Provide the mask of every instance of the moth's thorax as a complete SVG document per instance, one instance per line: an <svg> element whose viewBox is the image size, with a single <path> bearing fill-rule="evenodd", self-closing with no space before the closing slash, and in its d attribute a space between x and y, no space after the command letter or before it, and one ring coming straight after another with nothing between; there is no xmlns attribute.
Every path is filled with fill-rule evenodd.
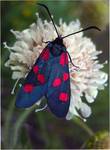
<svg viewBox="0 0 110 150"><path fill-rule="evenodd" d="M48 45L50 49L50 51L53 56L57 56L61 55L65 50L66 52L66 47L64 46L63 41L59 36L58 38L57 38L53 41L48 44Z"/></svg>

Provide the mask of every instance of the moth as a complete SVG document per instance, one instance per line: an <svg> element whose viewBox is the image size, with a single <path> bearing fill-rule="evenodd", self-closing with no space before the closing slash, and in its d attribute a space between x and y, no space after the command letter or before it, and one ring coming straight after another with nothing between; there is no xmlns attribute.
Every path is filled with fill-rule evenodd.
<svg viewBox="0 0 110 150"><path fill-rule="evenodd" d="M59 35L58 31L55 24L50 12L47 6L43 4L39 3L38 4L46 9L55 29L55 30L57 34L56 40L44 42L48 45L44 48L30 71L25 79L25 80L22 86L21 86L17 95L16 103L16 107L22 108L26 108L30 107L37 102L43 97L44 97L44 95L47 100L47 104L52 113L56 116L62 118L66 117L67 114L69 109L71 96L70 80L69 65L69 59L73 66L78 67L73 64L73 63L69 54L64 44L63 43L63 39L74 34L87 30L92 29L94 29L101 30L95 26L91 26L84 29L68 35L64 36Z"/></svg>

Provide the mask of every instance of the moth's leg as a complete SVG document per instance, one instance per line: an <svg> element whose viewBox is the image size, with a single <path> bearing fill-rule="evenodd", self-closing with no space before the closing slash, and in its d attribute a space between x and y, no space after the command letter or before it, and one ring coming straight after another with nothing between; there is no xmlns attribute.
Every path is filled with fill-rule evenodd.
<svg viewBox="0 0 110 150"><path fill-rule="evenodd" d="M41 41L44 43L48 43L52 41L50 41Z"/></svg>
<svg viewBox="0 0 110 150"><path fill-rule="evenodd" d="M78 66L74 65L74 63L73 63L70 55L68 51L66 51L69 57L70 61L70 62L75 68L75 70L79 70L81 68Z"/></svg>

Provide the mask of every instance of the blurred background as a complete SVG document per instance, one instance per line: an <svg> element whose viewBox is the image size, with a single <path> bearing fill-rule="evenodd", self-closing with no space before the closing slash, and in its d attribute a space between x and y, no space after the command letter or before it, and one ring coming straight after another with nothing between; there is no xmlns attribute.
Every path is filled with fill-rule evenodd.
<svg viewBox="0 0 110 150"><path fill-rule="evenodd" d="M91 105L92 109L92 113L91 117L87 120L86 124L79 120L75 119L69 121L63 120L56 118L48 111L44 111L37 113L34 112L35 106L28 110L20 109L15 108L15 96L10 95L14 82L11 78L11 72L9 68L5 68L4 65L9 56L8 50L3 48L2 44L1 62L2 74L2 84L1 88L2 92L2 99L1 106L2 116L1 120L2 134L2 149L10 148L26 149L78 149L82 147L90 137L90 128L95 133L99 132L101 137L106 133L108 133L109 127L109 119L108 121L109 114L108 85L102 92L100 90L95 102ZM106 60L108 60L108 0L100 0L92 1L88 0L70 1L46 1L27 1L1 1L1 27L2 43L7 41L8 45L12 45L15 41L15 37L10 33L10 29L18 30L21 31L28 27L31 24L36 21L35 13L39 12L41 18L49 20L48 16L41 7L39 9L36 3L41 2L47 4L54 17L55 22L58 24L59 18L63 18L64 21L68 23L72 20L77 19L81 20L82 27L86 27L89 25L94 25L99 27L103 31L97 32L89 31L85 33L86 36L91 37L93 41L96 45L98 50L102 50L104 52L99 57L100 62L102 63ZM106 64L103 70L108 73L108 64Z"/></svg>

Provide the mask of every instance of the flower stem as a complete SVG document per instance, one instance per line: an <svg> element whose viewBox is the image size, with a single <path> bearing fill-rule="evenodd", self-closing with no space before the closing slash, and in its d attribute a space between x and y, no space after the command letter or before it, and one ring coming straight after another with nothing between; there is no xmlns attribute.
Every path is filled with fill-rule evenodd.
<svg viewBox="0 0 110 150"><path fill-rule="evenodd" d="M32 111L36 108L36 105L33 106L29 109L28 109L23 112L22 112L20 116L16 122L14 128L14 129L13 133L14 131L13 135L14 133L13 138L14 136L13 141L13 146L11 147L16 148L16 146L18 138L18 134L20 130L20 128L21 128L23 123L27 118Z"/></svg>
<svg viewBox="0 0 110 150"><path fill-rule="evenodd" d="M15 101L13 98L13 101L12 99L8 109L5 123L4 130L4 143L5 141L4 145L5 147L3 148L10 148L10 136L9 132L11 127L11 122L12 116L15 106Z"/></svg>
<svg viewBox="0 0 110 150"><path fill-rule="evenodd" d="M82 128L87 132L89 136L94 136L94 133L91 129L85 122L78 118L74 118L74 122Z"/></svg>

